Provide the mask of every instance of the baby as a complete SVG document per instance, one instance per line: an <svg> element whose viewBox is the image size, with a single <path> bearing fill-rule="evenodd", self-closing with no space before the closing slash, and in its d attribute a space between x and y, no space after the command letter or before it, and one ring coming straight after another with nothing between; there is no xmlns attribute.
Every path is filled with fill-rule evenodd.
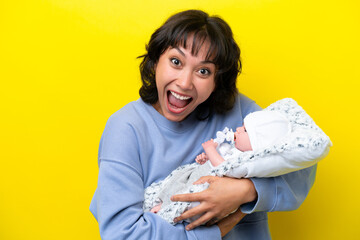
<svg viewBox="0 0 360 240"><path fill-rule="evenodd" d="M327 155L332 144L328 136L319 128L308 114L292 99L286 98L272 104L263 110L249 114L244 119L243 126L237 128L235 133L227 128L216 133L216 139L207 141L201 145L205 152L200 154L196 157L196 163L180 166L169 174L164 180L153 183L145 189L143 209L155 213L172 224L177 224L172 220L190 208L194 207L199 203L193 202L171 202L170 197L177 194L199 192L204 190L210 185L207 183L194 185L193 183L203 176L213 175L237 178L264 177L278 176L312 166ZM194 221L198 216L185 221Z"/></svg>
<svg viewBox="0 0 360 240"><path fill-rule="evenodd" d="M275 143L282 138L289 134L291 129L289 121L278 112L263 111L259 111L250 114L245 117L243 126L237 128L235 134L230 131L226 132L227 135L233 136L235 144L234 145L236 149L243 152L248 151L255 151L266 147ZM197 156L195 160L200 164L204 164L209 159L213 167L220 165L228 155L232 155L233 153L231 145L227 143L223 143L217 148L219 144L212 139L202 144L205 152ZM218 132L217 137L221 139L223 136L219 135L223 132Z"/></svg>
<svg viewBox="0 0 360 240"><path fill-rule="evenodd" d="M188 186L198 179L193 179L208 175L212 168L216 167L225 161L236 156L239 152L254 151L261 149L276 143L279 140L291 132L290 122L278 112L270 111L259 111L250 114L245 117L243 126L237 128L235 133L226 129L225 131L217 133L217 138L215 141L212 139L202 144L202 146L205 152L198 155L195 160L198 164L202 165L208 162L208 167L199 167L192 170L186 177L188 181L186 182L178 182L173 184ZM161 199L161 196L168 197L177 193L173 191L179 187L171 186L173 190L169 189L165 190L164 193L160 194L158 200L159 204L152 208L151 212L156 213L160 210L164 199ZM224 138L228 139L233 144L225 143L218 144L225 139Z"/></svg>

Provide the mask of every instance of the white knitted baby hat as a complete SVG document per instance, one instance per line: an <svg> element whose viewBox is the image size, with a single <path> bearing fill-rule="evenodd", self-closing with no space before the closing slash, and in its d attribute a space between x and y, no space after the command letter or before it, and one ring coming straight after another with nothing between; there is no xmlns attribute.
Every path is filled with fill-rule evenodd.
<svg viewBox="0 0 360 240"><path fill-rule="evenodd" d="M259 111L248 114L244 120L244 125L250 139L250 141L253 151L267 147L275 143L279 140L284 137L291 132L291 126L289 121L280 113L272 111Z"/></svg>

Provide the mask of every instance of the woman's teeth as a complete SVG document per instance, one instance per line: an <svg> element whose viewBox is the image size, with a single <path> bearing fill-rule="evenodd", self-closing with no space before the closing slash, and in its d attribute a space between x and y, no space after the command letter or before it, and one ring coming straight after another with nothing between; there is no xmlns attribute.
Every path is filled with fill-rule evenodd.
<svg viewBox="0 0 360 240"><path fill-rule="evenodd" d="M169 92L176 98L180 100L187 100L191 98L192 97L187 96L183 96L176 93L172 91Z"/></svg>

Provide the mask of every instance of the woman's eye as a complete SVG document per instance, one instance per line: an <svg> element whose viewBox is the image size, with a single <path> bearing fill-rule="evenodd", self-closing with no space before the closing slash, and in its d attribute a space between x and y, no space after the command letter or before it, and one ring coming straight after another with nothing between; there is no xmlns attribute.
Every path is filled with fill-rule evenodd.
<svg viewBox="0 0 360 240"><path fill-rule="evenodd" d="M207 69L200 69L199 72L201 75L210 75L211 72Z"/></svg>
<svg viewBox="0 0 360 240"><path fill-rule="evenodd" d="M180 60L176 58L171 58L171 61L174 65L179 66L180 64Z"/></svg>

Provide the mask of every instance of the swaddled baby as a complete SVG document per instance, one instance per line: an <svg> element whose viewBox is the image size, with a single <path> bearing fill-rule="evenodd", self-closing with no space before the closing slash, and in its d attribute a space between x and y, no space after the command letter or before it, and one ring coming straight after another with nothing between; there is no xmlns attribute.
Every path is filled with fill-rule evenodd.
<svg viewBox="0 0 360 240"><path fill-rule="evenodd" d="M217 133L217 137L215 141L212 139L202 144L205 153L199 154L195 160L202 165L206 163L208 165L200 166L182 174L181 178L177 179L161 192L157 200L158 204L150 210L151 212L156 213L160 210L163 203L170 203L169 200L172 195L179 193L182 189L186 188L201 177L208 175L212 168L217 166L228 159L236 157L239 152L254 151L261 149L275 143L282 138L289 134L291 130L289 121L278 112L263 111L259 111L247 115L244 119L244 125L237 128L235 133L231 130L227 129ZM222 142L227 139L230 143ZM195 206L199 203L195 203L190 208Z"/></svg>
<svg viewBox="0 0 360 240"><path fill-rule="evenodd" d="M145 189L143 210L156 213L170 223L175 224L173 219L181 215L184 211L197 205L197 202L172 202L170 199L172 195L202 191L207 188L209 184L192 185L201 177L210 175L225 176L237 178L262 177L276 176L312 166L328 154L331 142L328 137L314 122L308 114L292 99L281 99L264 110L252 113L245 117L243 126L237 128L235 132L227 128L216 134L216 140L212 139L202 144L204 151L195 158L197 163L180 166L162 181L154 183ZM198 216L186 221L194 221Z"/></svg>

